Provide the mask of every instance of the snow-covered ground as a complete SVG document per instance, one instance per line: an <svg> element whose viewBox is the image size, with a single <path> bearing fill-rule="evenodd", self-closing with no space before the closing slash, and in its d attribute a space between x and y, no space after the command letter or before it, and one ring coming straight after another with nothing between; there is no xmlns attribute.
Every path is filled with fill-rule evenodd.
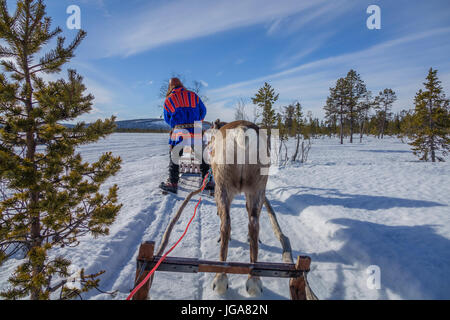
<svg viewBox="0 0 450 320"><path fill-rule="evenodd" d="M313 259L308 281L319 299L450 299L450 163L420 163L409 150L409 146L392 137L382 140L368 138L362 143L339 145L337 139L324 139L314 140L308 163L303 165L288 165L269 178L267 194L276 212L283 231L290 239L294 255L309 255ZM104 269L101 285L102 290L118 290L117 299L124 299L133 287L137 251L141 242L148 240L160 241L165 228L186 193L187 186L176 196L161 196L157 185L166 178L168 159L167 134L115 134L96 144L84 146L81 150L85 160L95 160L102 152L111 151L123 159L122 170L108 184L118 183L120 190L120 200L124 205L108 236L95 239L84 237L78 247L56 251L71 258L76 267L85 267L91 273ZM187 235L171 255L217 260L219 252L219 221L213 199L206 197ZM213 274L185 274L158 272L150 292L151 299L220 299L211 289ZM231 212L232 233L228 261L249 261L249 246L247 242L247 215L243 196L234 199ZM267 214L262 211L259 260L271 262L281 261L281 248L272 231ZM263 278L264 292L260 299L288 299L288 279ZM248 299L245 289L246 276L230 275L229 279L230 287L224 299ZM178 239L192 214L197 199L191 201L173 232L172 240ZM381 272L381 289L374 289L367 285L368 276L367 267L377 265ZM0 271L0 288L4 288L15 261L11 259ZM92 290L84 298L107 299L111 297Z"/></svg>

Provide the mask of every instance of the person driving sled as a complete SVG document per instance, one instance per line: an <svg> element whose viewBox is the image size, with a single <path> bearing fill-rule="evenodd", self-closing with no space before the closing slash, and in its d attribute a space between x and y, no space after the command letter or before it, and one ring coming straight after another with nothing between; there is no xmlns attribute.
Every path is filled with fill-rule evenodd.
<svg viewBox="0 0 450 320"><path fill-rule="evenodd" d="M172 128L169 141L170 149L169 177L167 181L161 183L160 188L164 191L173 193L177 193L179 178L179 168L178 159L174 159L172 152L175 146L185 141L184 145L190 145L195 138L194 133L194 128L195 122L204 120L207 112L206 108L199 96L195 93L185 88L179 78L173 78L169 80L169 85L164 105L164 118L166 123ZM210 166L201 158L201 163L200 168L203 179L209 171ZM213 189L213 184L208 184L205 189ZM181 147L179 155L181 157L183 151Z"/></svg>

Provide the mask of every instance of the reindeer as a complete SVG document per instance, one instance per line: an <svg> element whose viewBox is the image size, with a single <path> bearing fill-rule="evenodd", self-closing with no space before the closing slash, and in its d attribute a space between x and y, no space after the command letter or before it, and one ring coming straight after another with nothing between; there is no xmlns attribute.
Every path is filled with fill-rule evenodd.
<svg viewBox="0 0 450 320"><path fill-rule="evenodd" d="M237 121L226 124L216 120L213 130L213 136L210 143L210 160L215 182L215 199L221 223L220 230L220 261L226 261L231 231L230 206L235 196L244 192L246 199L246 207L249 219L248 228L248 237L250 244L250 263L256 263L258 258L259 222L260 214L265 197L265 193L268 176L269 163L263 165L261 154L267 159L267 136L261 131L257 125L247 121ZM228 281L226 273L217 273L212 284L213 290L222 296L228 290ZM262 283L259 277L250 275L245 285L248 293L253 296L262 294ZM231 160L228 154L231 150Z"/></svg>

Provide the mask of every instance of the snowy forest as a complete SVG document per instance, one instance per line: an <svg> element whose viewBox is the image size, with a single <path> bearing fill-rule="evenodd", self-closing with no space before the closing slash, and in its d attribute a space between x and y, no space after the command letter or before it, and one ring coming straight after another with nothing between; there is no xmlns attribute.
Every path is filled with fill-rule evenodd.
<svg viewBox="0 0 450 320"><path fill-rule="evenodd" d="M424 161L444 161L450 150L449 128L450 128L449 100L446 96L437 75L437 70L430 68L422 87L418 88L417 95L412 99L415 107L393 113L392 106L397 99L396 94L392 89L388 88L381 91L375 96L368 89L358 73L354 70L350 70L345 78L337 79L335 87L331 88L324 107L325 119L314 118L311 112L304 113L301 103L297 100L287 106L278 108L278 113L273 106L279 97L274 88L267 83L261 88L253 99L253 118L247 115L245 99L240 99L235 109L235 120L250 120L261 125L262 128L271 129L278 128L282 147L284 141L292 137L297 140L304 139L311 143L311 138L318 138L322 136L337 137L342 145L345 139L350 143L356 142L363 143L363 136L374 136L381 140L386 136L394 136L411 145L412 152ZM291 160L295 161L298 155L298 143Z"/></svg>

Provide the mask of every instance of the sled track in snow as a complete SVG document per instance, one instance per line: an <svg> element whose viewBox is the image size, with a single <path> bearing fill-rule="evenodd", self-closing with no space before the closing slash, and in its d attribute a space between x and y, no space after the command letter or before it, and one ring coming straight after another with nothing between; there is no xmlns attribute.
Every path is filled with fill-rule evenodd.
<svg viewBox="0 0 450 320"><path fill-rule="evenodd" d="M116 233L109 236L112 240L104 245L97 256L87 269L87 272L96 272L104 268L107 272L102 276L101 287L107 290L118 290L125 295L133 285L130 275L133 273L132 269L135 268L135 261L138 249L140 244L147 239L153 238L158 239L162 236L158 230L164 228L170 217L167 213L177 202L175 198L168 197L161 200L157 200L153 201L145 208L139 211L128 224L124 226ZM121 278L128 278L128 284L119 283ZM88 298L98 295L98 292L92 291ZM113 271L118 269L118 273Z"/></svg>

